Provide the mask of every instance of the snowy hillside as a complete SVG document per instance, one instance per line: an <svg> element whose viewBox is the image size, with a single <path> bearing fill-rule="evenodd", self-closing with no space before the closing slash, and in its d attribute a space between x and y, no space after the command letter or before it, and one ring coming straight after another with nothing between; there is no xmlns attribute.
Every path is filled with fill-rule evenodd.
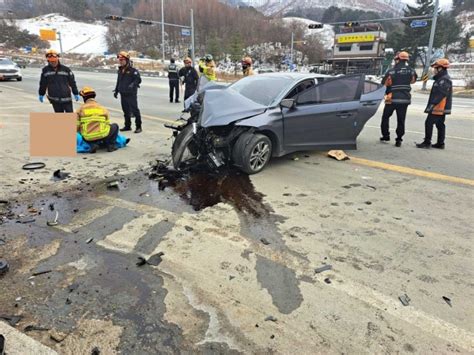
<svg viewBox="0 0 474 355"><path fill-rule="evenodd" d="M56 14L49 14L34 18L17 20L18 27L33 34L39 35L39 29L55 29L61 32L63 52L90 54L102 54L107 51L106 37L107 31L107 27L99 23L91 24L73 21L63 16ZM59 41L49 41L51 48L58 50L60 49Z"/></svg>
<svg viewBox="0 0 474 355"><path fill-rule="evenodd" d="M285 13L299 8L303 9L308 8L327 8L331 6L336 6L342 8L347 8L376 11L383 11L401 13L405 6L405 2L400 0L346 0L342 1L338 0L240 0L239 2L256 8L268 15L271 15L279 13Z"/></svg>
<svg viewBox="0 0 474 355"><path fill-rule="evenodd" d="M328 25L324 25L323 29L311 29L307 28L306 33L308 35L315 34L319 36L320 40L324 47L324 48L328 49L332 48L334 41L334 36L335 34L332 26ZM282 19L285 23L298 22L303 23L306 27L310 24L314 24L318 23L318 22L303 18L295 17L286 17Z"/></svg>

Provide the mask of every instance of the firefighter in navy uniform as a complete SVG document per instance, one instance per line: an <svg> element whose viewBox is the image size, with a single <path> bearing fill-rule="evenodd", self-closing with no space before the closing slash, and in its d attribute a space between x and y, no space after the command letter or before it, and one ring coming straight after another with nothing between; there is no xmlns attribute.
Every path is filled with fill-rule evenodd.
<svg viewBox="0 0 474 355"><path fill-rule="evenodd" d="M59 54L54 50L51 49L46 52L46 56L48 63L42 70L39 87L39 100L42 104L44 101L44 97L47 92L47 97L53 107L54 111L59 113L66 112L68 113L73 112L73 107L71 93L72 92L76 101L79 101L79 94L73 72L67 67L59 62Z"/></svg>
<svg viewBox="0 0 474 355"><path fill-rule="evenodd" d="M135 133L142 133L142 121L137 99L138 89L140 87L141 79L139 71L132 66L130 62L130 54L122 50L117 56L119 60L120 66L118 70L118 74L116 86L114 92L114 97L117 98L119 93L121 97L121 104L124 115L125 122L124 127L119 130L121 131L131 131L131 119L132 113L135 118Z"/></svg>
<svg viewBox="0 0 474 355"><path fill-rule="evenodd" d="M425 123L425 137L423 142L415 145L419 148L432 148L445 149L445 132L446 134L445 121L446 115L451 114L452 100L452 82L447 70L450 64L447 59L440 59L431 65L434 71L434 83L431 90L427 106L424 113L428 113ZM431 142L433 130L433 125L436 125L438 132L436 144L431 145Z"/></svg>
<svg viewBox="0 0 474 355"><path fill-rule="evenodd" d="M184 59L185 67L181 68L178 74L181 79L181 83L185 85L184 100L188 99L188 98L194 94L197 88L199 79L199 75L196 69L192 65L192 59L188 57Z"/></svg>
<svg viewBox="0 0 474 355"><path fill-rule="evenodd" d="M405 121L408 106L411 104L411 84L415 83L417 78L416 72L408 66L409 53L402 51L395 56L395 66L387 71L381 83L386 86L385 105L382 117L381 126L382 136L379 141L390 141L389 120L395 110L397 115L397 125L396 132L397 136L395 146L400 147L402 143L405 132Z"/></svg>
<svg viewBox="0 0 474 355"><path fill-rule="evenodd" d="M173 102L173 95L174 97L174 102L179 103L179 81L178 68L176 64L175 65L175 60L176 59L172 58L170 60L170 64L167 69L169 82L169 92L170 102Z"/></svg>

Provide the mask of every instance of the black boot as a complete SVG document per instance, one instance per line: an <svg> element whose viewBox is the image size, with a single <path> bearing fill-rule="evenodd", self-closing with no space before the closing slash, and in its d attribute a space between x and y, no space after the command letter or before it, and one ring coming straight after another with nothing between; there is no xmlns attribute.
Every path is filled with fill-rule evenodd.
<svg viewBox="0 0 474 355"><path fill-rule="evenodd" d="M396 140L395 145L397 147L401 147L402 143L402 141L400 140Z"/></svg>
<svg viewBox="0 0 474 355"><path fill-rule="evenodd" d="M416 147L419 148L429 149L431 147L431 143L423 141L422 143L416 143Z"/></svg>
<svg viewBox="0 0 474 355"><path fill-rule="evenodd" d="M108 152L112 152L118 149L116 148L115 144L111 144L107 146L107 150Z"/></svg>
<svg viewBox="0 0 474 355"><path fill-rule="evenodd" d="M99 147L95 144L90 144L90 149L89 153L92 154L96 153L98 148Z"/></svg>
<svg viewBox="0 0 474 355"><path fill-rule="evenodd" d="M381 137L380 136L380 141L382 142L386 142L390 141L390 137L388 136L385 137L385 136Z"/></svg>
<svg viewBox="0 0 474 355"><path fill-rule="evenodd" d="M142 131L141 127L137 127L135 131L133 132L136 133L141 133Z"/></svg>
<svg viewBox="0 0 474 355"><path fill-rule="evenodd" d="M430 147L440 149L445 149L445 144L443 143L438 143L434 144Z"/></svg>
<svg viewBox="0 0 474 355"><path fill-rule="evenodd" d="M119 130L123 132L126 131L131 131L132 130L131 127L124 126L124 127Z"/></svg>

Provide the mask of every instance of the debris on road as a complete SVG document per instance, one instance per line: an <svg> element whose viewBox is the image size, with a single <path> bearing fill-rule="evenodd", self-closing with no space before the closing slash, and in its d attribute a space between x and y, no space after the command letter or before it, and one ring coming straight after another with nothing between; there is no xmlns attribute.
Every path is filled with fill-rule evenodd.
<svg viewBox="0 0 474 355"><path fill-rule="evenodd" d="M0 276L3 275L9 271L9 265L7 261L0 259Z"/></svg>
<svg viewBox="0 0 474 355"><path fill-rule="evenodd" d="M349 160L350 159L348 155L342 150L332 150L327 153L327 155L330 157L339 161Z"/></svg>
<svg viewBox="0 0 474 355"><path fill-rule="evenodd" d="M186 225L185 227L186 231L188 231L189 232L195 230L191 227Z"/></svg>
<svg viewBox="0 0 474 355"><path fill-rule="evenodd" d="M8 322L10 326L14 327L23 317L20 315L14 316L16 315L1 315L0 313L0 319L2 319Z"/></svg>
<svg viewBox="0 0 474 355"><path fill-rule="evenodd" d="M146 264L154 266L158 266L162 261L162 258L161 258L164 254L163 252L159 252L159 253L153 255L148 258L148 260L140 256L138 257L138 261L136 264L138 267L142 266Z"/></svg>
<svg viewBox="0 0 474 355"><path fill-rule="evenodd" d="M370 205L373 203L370 201L366 201L365 203L366 205Z"/></svg>
<svg viewBox="0 0 474 355"><path fill-rule="evenodd" d="M411 301L411 300L407 294L403 294L405 295L399 296L400 303L401 302L404 306L408 306L410 301Z"/></svg>
<svg viewBox="0 0 474 355"><path fill-rule="evenodd" d="M274 318L276 317L269 315L271 316L267 316L265 319L265 321L268 321L277 322L277 318Z"/></svg>
<svg viewBox="0 0 474 355"><path fill-rule="evenodd" d="M422 238L423 236L424 238L424 234L422 232L418 231L416 231L417 236Z"/></svg>
<svg viewBox="0 0 474 355"><path fill-rule="evenodd" d="M57 221L59 214L56 210L55 219L52 221L47 221L47 226L55 226L59 224Z"/></svg>
<svg viewBox="0 0 474 355"><path fill-rule="evenodd" d="M147 261L148 264L150 265L157 266L162 262L162 258L161 257L165 254L162 252L160 252L151 256L150 257Z"/></svg>
<svg viewBox="0 0 474 355"><path fill-rule="evenodd" d="M374 186L370 185L366 185L367 187L373 189L375 191L378 189Z"/></svg>
<svg viewBox="0 0 474 355"><path fill-rule="evenodd" d="M326 265L325 265L321 267L315 269L315 273L320 273L326 271L332 270L332 265L328 264Z"/></svg>
<svg viewBox="0 0 474 355"><path fill-rule="evenodd" d="M40 327L42 326L30 325L29 325L24 328L24 332L37 331L49 331L50 329L51 328Z"/></svg>
<svg viewBox="0 0 474 355"><path fill-rule="evenodd" d="M260 241L265 245L267 245L272 244L265 238L261 238Z"/></svg>
<svg viewBox="0 0 474 355"><path fill-rule="evenodd" d="M43 270L45 271L40 271L32 274L32 276L37 276L45 274L52 272L52 270Z"/></svg>
<svg viewBox="0 0 474 355"><path fill-rule="evenodd" d="M59 169L53 172L53 177L57 180L63 180L69 177L71 173L63 172Z"/></svg>
<svg viewBox="0 0 474 355"><path fill-rule="evenodd" d="M331 284L332 282L330 278L325 278L324 281L326 284Z"/></svg>
<svg viewBox="0 0 474 355"><path fill-rule="evenodd" d="M30 217L25 217L27 218L23 218L16 221L16 223L27 224L27 223L31 223L35 222L35 219Z"/></svg>
<svg viewBox="0 0 474 355"><path fill-rule="evenodd" d="M31 162L33 163L28 163L23 165L22 168L24 170L35 170L44 168L46 165L45 163L39 162Z"/></svg>
<svg viewBox="0 0 474 355"><path fill-rule="evenodd" d="M86 244L88 244L92 242L94 238L90 238L86 240Z"/></svg>
<svg viewBox="0 0 474 355"><path fill-rule="evenodd" d="M91 355L100 355L101 352L100 351L98 347L94 347L92 350Z"/></svg>
<svg viewBox="0 0 474 355"><path fill-rule="evenodd" d="M452 304L451 299L445 296L442 296L443 300L451 307L452 307Z"/></svg>
<svg viewBox="0 0 474 355"><path fill-rule="evenodd" d="M116 180L109 182L107 185L107 189L112 190L119 190L119 181L117 180Z"/></svg>

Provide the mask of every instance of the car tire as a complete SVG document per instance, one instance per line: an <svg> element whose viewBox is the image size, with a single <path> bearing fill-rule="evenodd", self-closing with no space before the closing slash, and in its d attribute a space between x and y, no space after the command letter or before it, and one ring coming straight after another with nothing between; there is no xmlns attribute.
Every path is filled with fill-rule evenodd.
<svg viewBox="0 0 474 355"><path fill-rule="evenodd" d="M187 148L193 156L197 157L198 153L198 149L195 143L192 139L193 133L193 128L192 124L189 124L180 131L176 137L173 143L172 148L172 157L173 165L177 170L183 161L183 155Z"/></svg>
<svg viewBox="0 0 474 355"><path fill-rule="evenodd" d="M18 77L17 80L18 81L22 81L22 77Z"/></svg>
<svg viewBox="0 0 474 355"><path fill-rule="evenodd" d="M262 134L243 133L237 140L233 148L233 152L232 156L235 167L236 166L241 170L249 175L258 173L263 170L270 160L272 155L272 142L268 137Z"/></svg>

